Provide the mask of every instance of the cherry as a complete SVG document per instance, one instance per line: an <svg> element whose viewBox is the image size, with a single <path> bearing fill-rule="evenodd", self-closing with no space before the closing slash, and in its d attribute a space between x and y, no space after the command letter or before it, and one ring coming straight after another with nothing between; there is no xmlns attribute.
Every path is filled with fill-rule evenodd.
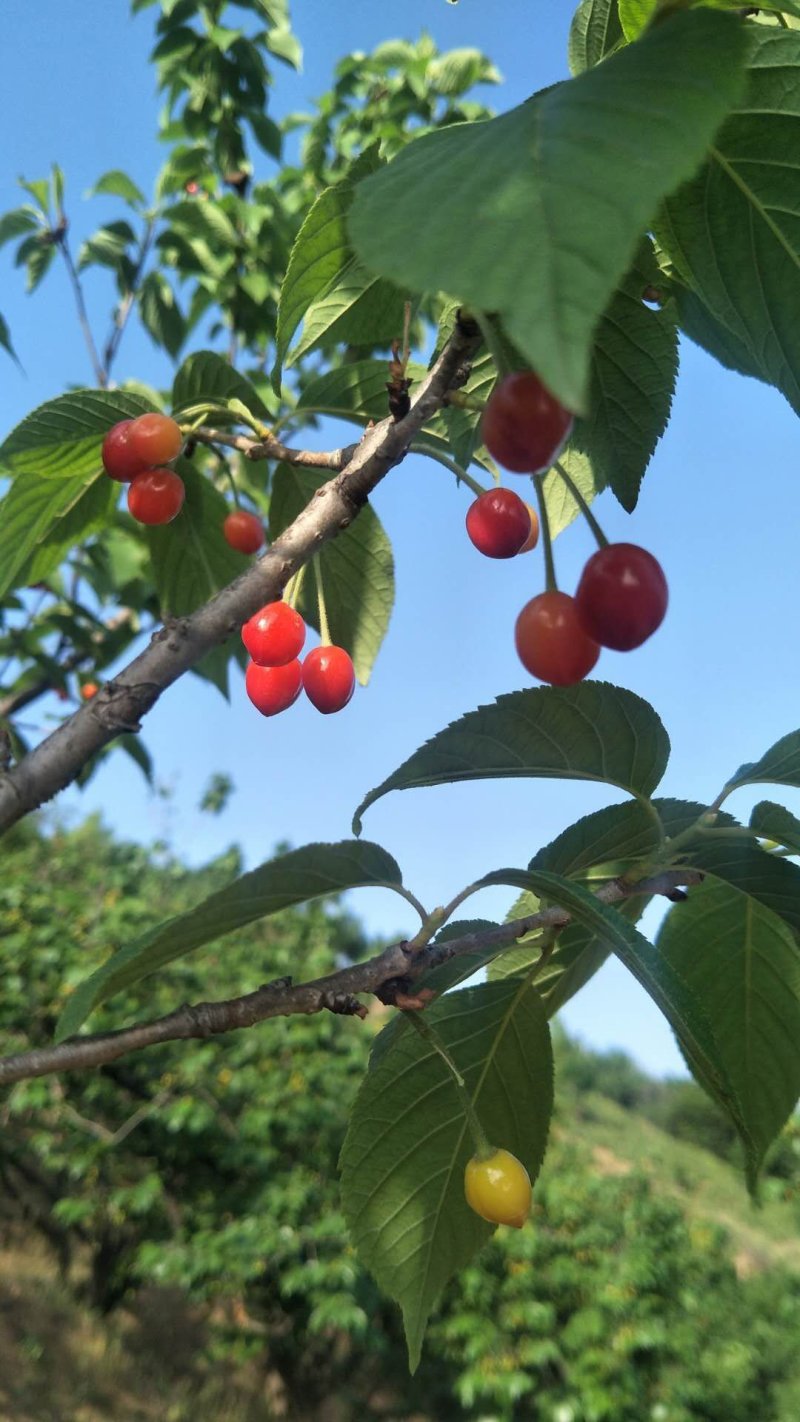
<svg viewBox="0 0 800 1422"><path fill-rule="evenodd" d="M342 647L326 645L313 649L306 658L303 665L303 686L314 707L324 714L332 714L344 708L352 697L355 685L355 675L351 657Z"/></svg>
<svg viewBox="0 0 800 1422"><path fill-rule="evenodd" d="M505 376L494 389L485 408L482 424L482 437L488 451L501 466L515 473L537 473L550 468L571 432L573 417L550 393L533 372L523 371Z"/></svg>
<svg viewBox="0 0 800 1422"><path fill-rule="evenodd" d="M484 492L471 504L466 516L467 533L474 546L487 557L502 559L510 558L519 553L531 534L531 521L528 508L521 498L510 489L496 488Z"/></svg>
<svg viewBox="0 0 800 1422"><path fill-rule="evenodd" d="M130 436L135 421L129 419L118 422L108 432L102 444L101 457L106 473L113 479L120 482L128 482L147 467L147 461L142 459L130 442Z"/></svg>
<svg viewBox="0 0 800 1422"><path fill-rule="evenodd" d="M497 1149L485 1159L477 1155L468 1161L465 1170L465 1195L468 1204L476 1213L489 1222L509 1225L516 1228L522 1228L530 1213L532 1194L530 1178L523 1164L512 1154L504 1149Z"/></svg>
<svg viewBox="0 0 800 1422"><path fill-rule="evenodd" d="M137 418L133 422L129 437L130 446L144 467L153 467L169 463L177 457L183 445L183 436L177 423L169 417L159 413L148 413Z"/></svg>
<svg viewBox="0 0 800 1422"><path fill-rule="evenodd" d="M227 515L223 523L223 535L228 544L234 549L244 554L253 554L264 544L264 530L261 522L255 514L244 510L237 510Z"/></svg>
<svg viewBox="0 0 800 1422"><path fill-rule="evenodd" d="M99 690L98 684L90 681L83 684L81 691L81 695L84 700L89 700L94 698L97 694Z"/></svg>
<svg viewBox="0 0 800 1422"><path fill-rule="evenodd" d="M246 649L255 663L261 666L284 666L297 658L305 642L306 628L302 616L285 602L275 601L266 605L242 626L241 635Z"/></svg>
<svg viewBox="0 0 800 1422"><path fill-rule="evenodd" d="M668 603L668 589L666 579L660 564L646 549L627 543L605 545L588 560L580 579L575 598L580 621L587 634L602 645L616 650L627 651L639 646L661 625Z"/></svg>
<svg viewBox="0 0 800 1422"><path fill-rule="evenodd" d="M175 472L167 468L155 468L139 473L130 484L128 492L128 507L131 514L136 520L147 525L160 525L168 523L176 517L184 502L185 488L182 480Z"/></svg>
<svg viewBox="0 0 800 1422"><path fill-rule="evenodd" d="M575 599L559 591L547 591L535 597L524 606L517 619L515 630L516 649L525 668L542 681L558 686L568 686L583 680L598 661L600 646L586 634L579 618Z"/></svg>
<svg viewBox="0 0 800 1422"><path fill-rule="evenodd" d="M261 666L252 661L248 664L245 675L245 684L247 696L259 712L265 716L275 715L285 710L295 702L299 695L303 684L302 669L299 661L295 659L284 665L278 666Z"/></svg>
<svg viewBox="0 0 800 1422"><path fill-rule="evenodd" d="M540 528L539 519L537 511L530 504L526 504L530 519L530 531L528 537L519 551L521 555L534 549L538 543Z"/></svg>

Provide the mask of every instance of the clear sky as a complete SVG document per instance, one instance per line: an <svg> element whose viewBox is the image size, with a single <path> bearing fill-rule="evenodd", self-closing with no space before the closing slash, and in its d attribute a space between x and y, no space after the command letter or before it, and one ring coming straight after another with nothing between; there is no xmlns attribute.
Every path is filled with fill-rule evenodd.
<svg viewBox="0 0 800 1422"><path fill-rule="evenodd" d="M137 771L116 755L83 793L68 792L59 803L75 817L98 808L119 832L146 840L166 836L195 863L238 841L252 866L278 842L345 838L356 802L429 736L470 708L529 683L513 651L513 627L518 609L544 585L540 554L499 563L481 558L463 533L468 497L439 466L411 457L381 485L372 500L395 545L397 607L370 685L338 717L322 718L304 701L273 721L259 718L237 683L230 703L192 676L166 696L147 720L145 735L170 800L150 795ZM671 586L667 622L645 647L629 655L604 652L595 674L636 691L656 707L672 738L673 756L661 793L710 801L733 770L800 723L798 655L786 647L797 604L798 439L795 417L778 393L725 371L685 341L672 423L656 454L632 519L606 493L595 506L608 536L646 545L662 561ZM74 243L120 213L112 200L81 200L101 172L120 166L148 191L163 154L155 140L158 102L148 58L156 9L131 20L125 0L103 4L37 0L34 30L29 0L5 0L0 213L18 202L16 176L42 177L54 159L64 168ZM489 100L502 109L566 75L566 39L572 6L559 0L410 0L393 8L366 0L294 0L294 24L306 50L302 75L278 68L273 113L302 108L327 87L336 58L398 35L415 39L426 28L442 48L473 44L484 49L506 76ZM616 798L600 787L545 781L509 781L389 795L368 812L363 831L397 856L408 885L430 906L448 899L467 882L500 865L521 865L572 820ZM38 293L28 301L7 249L0 256L0 309L10 326L26 375L4 360L0 366L0 430L3 434L35 405L73 384L92 383L63 272L55 267ZM566 1025L596 1045L622 1045L652 1071L680 1070L680 1059L665 1022L623 968L611 965L565 1011ZM405 932L413 926L404 904L386 892L353 895L353 906L375 932ZM133 329L126 337L117 373L167 385L171 367ZM578 523L557 544L559 580L569 590L594 546L588 529ZM219 819L196 813L203 787L213 770L231 774L237 790ZM501 917L511 898L497 891L471 901L470 912ZM99 320L108 310L109 289L101 275L89 284L90 312ZM744 816L766 787L737 795L729 807ZM314 437L322 447L348 433L327 428ZM42 701L36 711L40 726L60 708ZM800 813L798 797L782 791L785 802Z"/></svg>

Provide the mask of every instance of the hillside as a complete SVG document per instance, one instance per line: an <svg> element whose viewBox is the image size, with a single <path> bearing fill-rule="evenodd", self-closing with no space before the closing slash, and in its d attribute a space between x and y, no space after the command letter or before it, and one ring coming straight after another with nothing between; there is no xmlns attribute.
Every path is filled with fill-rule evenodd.
<svg viewBox="0 0 800 1422"><path fill-rule="evenodd" d="M14 1227L0 1247L0 1422L187 1422L200 1414L206 1422L270 1422L286 1415L279 1400L268 1401L269 1387L256 1363L233 1366L210 1361L208 1343L220 1319L191 1304L176 1290L146 1289L105 1319L85 1307L58 1275L55 1263L36 1235ZM656 1194L677 1201L699 1240L707 1226L723 1226L729 1238L729 1253L740 1279L780 1266L800 1275L800 1241L795 1203L771 1200L757 1210L749 1203L738 1171L705 1149L672 1138L634 1110L626 1110L599 1092L591 1092L562 1103L554 1129L553 1154L545 1171L556 1169L562 1149L578 1152L587 1172L610 1176L644 1173ZM424 1414L397 1411L395 1399L374 1397L366 1415L427 1422ZM322 1422L348 1422L355 1413L332 1398L306 1415ZM80 1262L71 1282L81 1291Z"/></svg>

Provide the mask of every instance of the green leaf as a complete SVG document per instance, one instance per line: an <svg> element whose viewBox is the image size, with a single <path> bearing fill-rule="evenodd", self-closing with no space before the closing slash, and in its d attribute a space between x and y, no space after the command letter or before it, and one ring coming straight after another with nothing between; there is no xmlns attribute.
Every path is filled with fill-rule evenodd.
<svg viewBox="0 0 800 1422"><path fill-rule="evenodd" d="M575 13L570 28L568 47L570 71L574 76L593 67L625 41L619 17L617 0L582 0Z"/></svg>
<svg viewBox="0 0 800 1422"><path fill-rule="evenodd" d="M643 249L598 324L592 354L589 412L585 420L577 421L571 443L590 458L595 479L601 486L608 485L628 513L636 506L641 480L668 421L678 366L678 336L673 304L663 309L652 309L641 300L645 288L657 278L657 268L650 246Z"/></svg>
<svg viewBox="0 0 800 1422"><path fill-rule="evenodd" d="M177 304L173 290L161 272L150 272L143 281L138 294L142 323L155 342L163 347L173 357L177 356L184 339L186 331L184 318Z"/></svg>
<svg viewBox="0 0 800 1422"><path fill-rule="evenodd" d="M614 908L601 904L592 893L574 882L545 870L503 871L491 877L494 881L512 883L564 908L575 920L604 941L629 970L661 1010L693 1064L697 1065L702 1084L728 1113L736 1127L744 1146L749 1184L754 1185L759 1149L752 1136L735 1083L731 1078L703 1005L672 966L642 934Z"/></svg>
<svg viewBox="0 0 800 1422"><path fill-rule="evenodd" d="M352 187L344 183L325 190L320 194L304 221L293 245L281 291L277 319L275 363L272 376L274 389L279 393L283 364L293 336L309 307L330 289L346 266L351 256L344 222L345 214L352 200Z"/></svg>
<svg viewBox="0 0 800 1422"><path fill-rule="evenodd" d="M66 554L109 521L119 492L119 486L98 471L56 481L27 473L16 478L0 504L0 598L16 587L45 578L60 564Z"/></svg>
<svg viewBox="0 0 800 1422"><path fill-rule="evenodd" d="M38 287L55 259L56 249L54 245L37 244L28 255L26 263L27 269L26 291L29 295Z"/></svg>
<svg viewBox="0 0 800 1422"><path fill-rule="evenodd" d="M347 227L359 258L372 271L414 291L444 291L479 310L497 313L509 336L551 390L570 410L585 412L593 332L660 201L695 170L739 92L745 40L734 17L699 10L670 17L641 40L569 82L556 85L498 119L436 130L411 144L383 170L359 183ZM457 232L469 233L470 241L453 241Z"/></svg>
<svg viewBox="0 0 800 1422"><path fill-rule="evenodd" d="M310 305L305 314L302 335L287 357L287 363L295 363L318 346L329 343L381 346L402 335L406 294L389 282L369 275L355 260L350 260L334 286L322 297Z"/></svg>
<svg viewBox="0 0 800 1422"><path fill-rule="evenodd" d="M251 126L256 140L263 151L277 162L281 162L283 142L283 134L279 125L265 114L248 112L247 119Z"/></svg>
<svg viewBox="0 0 800 1422"><path fill-rule="evenodd" d="M347 529L321 547L318 554L324 595L332 639L350 653L359 682L366 684L386 632L394 603L394 568L391 546L380 521L370 506L366 505ZM270 504L269 538L272 543L310 502L327 477L310 470L281 464L273 477ZM298 608L307 622L319 631L316 573L313 565L304 573Z"/></svg>
<svg viewBox="0 0 800 1422"><path fill-rule="evenodd" d="M544 687L510 693L467 714L436 735L360 803L353 820L354 832L359 833L363 811L389 790L416 788L476 779L530 776L547 778L584 779L616 785L637 796L648 796L661 780L669 755L669 740L660 720L650 704L625 689L593 681L566 688Z"/></svg>
<svg viewBox="0 0 800 1422"><path fill-rule="evenodd" d="M457 1090L439 1055L417 1032L405 1031L367 1075L356 1099L341 1156L342 1201L350 1232L362 1260L385 1292L402 1306L412 1372L418 1366L427 1318L449 1277L465 1266L492 1233L492 1227L469 1210L464 1195L464 1169L474 1150ZM494 1143L513 1152L535 1178L543 1158L552 1106L552 1060L546 1019L534 990L524 984L514 982L479 986L452 994L426 1010L425 1020L439 1035L464 1078L470 1096Z"/></svg>
<svg viewBox="0 0 800 1422"><path fill-rule="evenodd" d="M18 358L13 346L8 325L4 318L0 314L0 344L12 358L19 367L20 364Z"/></svg>
<svg viewBox="0 0 800 1422"><path fill-rule="evenodd" d="M388 376L387 361L368 359L346 364L310 380L304 387L297 404L297 411L307 410L353 420L362 425L373 419L380 420L388 415L388 399L386 387ZM408 376L414 381L422 380L427 372L421 364L409 364Z"/></svg>
<svg viewBox="0 0 800 1422"><path fill-rule="evenodd" d="M289 28L281 26L270 29L265 38L266 49L298 72L302 67L303 53L302 46L299 41Z"/></svg>
<svg viewBox="0 0 800 1422"><path fill-rule="evenodd" d="M757 1174L767 1150L790 1116L800 1095L800 957L795 936L778 917L747 894L721 883L708 882L692 890L687 901L672 908L659 933L658 948L663 957L683 978L710 1020L721 1060L740 1101L755 1150L751 1173Z"/></svg>
<svg viewBox="0 0 800 1422"><path fill-rule="evenodd" d="M747 90L741 103L717 136L707 163L693 179L668 198L654 226L658 240L689 292L678 296L679 317L690 333L725 363L778 387L796 411L800 411L800 207L794 177L795 156L800 138L800 33L746 24L750 55Z"/></svg>
<svg viewBox="0 0 800 1422"><path fill-rule="evenodd" d="M153 574L163 616L181 616L192 612L243 572L251 561L228 546L222 532L222 526L229 509L223 495L186 460L181 460L175 466L186 487L185 503L178 516L169 524L147 529L145 535L150 550Z"/></svg>
<svg viewBox="0 0 800 1422"><path fill-rule="evenodd" d="M681 859L687 864L745 894L783 920L796 934L800 934L800 868L787 860L776 857L746 837L747 831L701 830L696 837L681 847Z"/></svg>
<svg viewBox="0 0 800 1422"><path fill-rule="evenodd" d="M619 18L625 38L629 41L636 39L649 23L658 8L660 0L618 0L618 6Z"/></svg>
<svg viewBox="0 0 800 1422"><path fill-rule="evenodd" d="M128 249L136 239L135 234L127 222L114 222L102 227L81 245L78 257L78 269L82 270L87 266L94 263L115 268L119 266L121 259L127 255Z"/></svg>
<svg viewBox="0 0 800 1422"><path fill-rule="evenodd" d="M800 820L784 807L771 801L761 801L753 809L750 816L750 827L759 837L773 841L784 846L794 854L800 854Z"/></svg>
<svg viewBox="0 0 800 1422"><path fill-rule="evenodd" d="M180 202L169 208L168 215L169 226L179 233L188 237L200 237L206 239L216 252L236 249L240 240L235 227L231 220L218 202L210 199L203 202L190 201Z"/></svg>
<svg viewBox="0 0 800 1422"><path fill-rule="evenodd" d="M551 534L553 538L566 529L582 511L565 482L554 467L543 477L542 486L547 507ZM586 501L590 503L604 489L604 481L588 456L571 444L560 455L558 463L563 467Z"/></svg>
<svg viewBox="0 0 800 1422"><path fill-rule="evenodd" d="M3 214L0 218L0 246L17 237L40 230L41 225L37 217L35 209L27 205Z"/></svg>
<svg viewBox="0 0 800 1422"><path fill-rule="evenodd" d="M102 471L100 455L103 437L116 422L145 413L151 408L147 402L133 393L118 391L77 390L58 397L38 407L15 427L0 447L0 471L11 478L26 474L48 479L84 478Z"/></svg>
<svg viewBox="0 0 800 1422"><path fill-rule="evenodd" d="M179 411L205 403L225 403L230 399L237 399L257 418L268 418L268 411L251 382L233 367L228 360L211 351L200 351L190 355L183 363L175 375L172 394L173 410Z"/></svg>
<svg viewBox="0 0 800 1422"><path fill-rule="evenodd" d="M344 841L332 844L311 844L272 859L201 902L196 908L160 924L113 954L105 964L79 985L67 1003L56 1028L57 1041L74 1034L97 1005L183 955L238 928L291 906L356 887L375 886L394 888L403 882L397 863L383 848L370 842Z"/></svg>
<svg viewBox="0 0 800 1422"><path fill-rule="evenodd" d="M133 207L142 206L146 202L144 195L130 177L123 170L110 170L99 178L97 182L90 191L89 196L104 194L120 197Z"/></svg>
<svg viewBox="0 0 800 1422"><path fill-rule="evenodd" d="M782 784L796 787L800 786L800 730L789 733L778 741L756 762L743 765L726 785L725 790L729 793L745 785L765 782Z"/></svg>

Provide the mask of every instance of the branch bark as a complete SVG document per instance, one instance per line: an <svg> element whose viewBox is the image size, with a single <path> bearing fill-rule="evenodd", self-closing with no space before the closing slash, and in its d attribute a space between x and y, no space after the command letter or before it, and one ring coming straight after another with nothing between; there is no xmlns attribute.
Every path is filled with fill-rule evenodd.
<svg viewBox="0 0 800 1422"><path fill-rule="evenodd" d="M215 646L227 640L265 603L279 598L289 578L325 544L351 523L379 482L404 457L417 433L441 406L449 389L456 383L481 341L475 327L459 324L419 390L408 414L398 422L389 418L367 431L344 468L317 491L315 497L255 565L193 614L167 624L155 634L149 646L91 700L10 770L0 775L0 834L75 780L86 761L120 733L140 730L140 722L164 691Z"/></svg>
<svg viewBox="0 0 800 1422"><path fill-rule="evenodd" d="M415 951L407 942L395 943L373 958L306 983L294 985L290 979L280 979L238 998L182 1006L176 1011L157 1019L141 1022L117 1031L74 1038L66 1042L0 1058L0 1086L52 1073L105 1065L126 1054L166 1042L207 1037L247 1027L278 1016L312 1015L325 1010L341 1015L367 1016L357 996L370 993L389 1003L408 1001L408 991L426 972L446 961L494 948L498 953L531 932L543 929L562 929L571 922L571 914L555 905L535 913L482 932L472 933ZM613 879L594 894L598 901L609 906L635 896L672 895L682 886L698 884L703 877L696 870L670 870L632 885Z"/></svg>

